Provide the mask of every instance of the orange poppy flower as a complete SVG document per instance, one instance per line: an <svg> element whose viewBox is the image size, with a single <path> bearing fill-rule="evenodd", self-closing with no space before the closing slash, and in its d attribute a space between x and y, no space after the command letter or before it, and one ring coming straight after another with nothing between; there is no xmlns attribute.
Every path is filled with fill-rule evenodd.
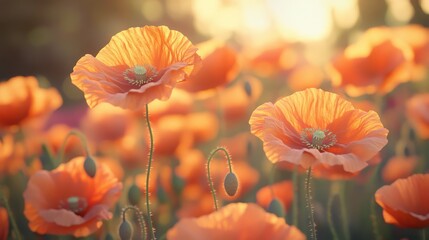
<svg viewBox="0 0 429 240"><path fill-rule="evenodd" d="M73 129L67 125L63 124L56 124L47 129L44 135L44 140L54 155L57 156L63 143L65 138L70 132ZM78 137L74 136L70 136L67 141L64 147L64 155L67 160L73 157L79 156L84 150L84 148Z"/></svg>
<svg viewBox="0 0 429 240"><path fill-rule="evenodd" d="M122 188L122 184L115 178L113 174L107 166L101 163L97 163L97 170L94 178L90 178L83 169L84 157L77 157L66 163L62 164L52 171L41 170L32 175L24 192L25 208L24 213L29 222L29 226L31 230L40 234L55 234L64 235L69 234L79 237L87 236L97 230L102 226L102 220L110 219L112 216L108 209L114 205L120 196Z"/></svg>
<svg viewBox="0 0 429 240"><path fill-rule="evenodd" d="M153 129L156 134L154 137L154 150L155 154L165 156L169 156L174 155L178 151L189 149L193 146L194 140L192 135L186 128L189 123L186 120L186 116L180 115L167 115L162 117L157 121L153 123Z"/></svg>
<svg viewBox="0 0 429 240"><path fill-rule="evenodd" d="M421 25L411 24L412 25L407 25L393 28L394 37L401 40L405 42L412 48L414 55L413 60L414 64L413 69L413 78L417 80L424 78L426 74L426 69L429 64L429 53L428 55L429 47L429 30Z"/></svg>
<svg viewBox="0 0 429 240"><path fill-rule="evenodd" d="M220 41L211 40L196 45L202 58L202 65L200 69L186 81L179 85L177 87L190 92L198 92L217 88L218 87L224 86L233 80L236 76L239 70L237 52L232 48Z"/></svg>
<svg viewBox="0 0 429 240"><path fill-rule="evenodd" d="M187 128L192 134L196 143L205 142L214 139L217 135L219 131L219 121L215 113L209 112L208 110L204 112L195 112L190 114L186 116L186 123Z"/></svg>
<svg viewBox="0 0 429 240"><path fill-rule="evenodd" d="M118 158L121 162L124 167L129 168L136 168L145 166L147 163L147 158L142 158L142 156L147 156L149 151L148 144L144 137L141 136L141 132L137 130L133 131L130 131L122 138L117 142L114 143L102 148L103 152L104 150L108 154L114 153Z"/></svg>
<svg viewBox="0 0 429 240"><path fill-rule="evenodd" d="M247 50L245 54L249 55L249 59L246 64L249 69L253 71L256 71L259 75L269 77L278 75L285 71L289 71L295 67L302 59L301 55L294 46L288 43L279 43L274 46L263 50L258 52L255 52L254 48Z"/></svg>
<svg viewBox="0 0 429 240"><path fill-rule="evenodd" d="M8 213L6 209L2 207L0 207L0 240L7 240L8 238L9 228L9 224Z"/></svg>
<svg viewBox="0 0 429 240"><path fill-rule="evenodd" d="M165 26L147 26L140 28L131 28L121 32L112 37L111 41L94 57L88 54L79 59L71 74L72 83L83 91L87 102L91 108L103 101L120 107L138 110L143 108L148 103L156 99L167 100L176 84L187 79L194 69L195 64L200 63L200 58L196 53L197 49L184 35Z"/></svg>
<svg viewBox="0 0 429 240"><path fill-rule="evenodd" d="M234 162L238 159L247 159L252 150L253 140L252 135L248 132L243 132L220 140L220 146L225 146L228 151L233 158L234 158Z"/></svg>
<svg viewBox="0 0 429 240"><path fill-rule="evenodd" d="M207 214L211 213L215 210L214 207L213 199L212 195L208 189L201 187L201 183L195 183L189 184L187 183L185 188L182 193L181 202L181 206L176 213L177 217L181 219L195 217L200 217Z"/></svg>
<svg viewBox="0 0 429 240"><path fill-rule="evenodd" d="M413 53L410 47L402 41L393 40L390 29L386 28L374 28L367 31L359 41L345 49L343 53L332 62L332 77L333 85L344 88L349 95L354 96L377 93L381 94L385 94L389 92L400 83L410 80Z"/></svg>
<svg viewBox="0 0 429 240"><path fill-rule="evenodd" d="M414 128L416 133L420 138L425 139L429 139L429 93L425 93L423 94L419 94L412 97L411 99L407 100L406 107L406 111L408 119Z"/></svg>
<svg viewBox="0 0 429 240"><path fill-rule="evenodd" d="M271 201L275 198L279 199L282 203L286 211L289 208L293 200L293 183L290 181L285 180L285 181L278 182L271 185L266 186L259 189L256 194L256 200L258 204L266 209L268 208Z"/></svg>
<svg viewBox="0 0 429 240"><path fill-rule="evenodd" d="M375 200L383 209L383 216L386 223L397 225L397 226L407 228L425 228L429 226L429 192L426 190L429 189L429 174L416 174L407 178L396 180L393 184L384 186L377 190L375 194Z"/></svg>
<svg viewBox="0 0 429 240"><path fill-rule="evenodd" d="M192 111L194 100L191 94L185 91L177 88L173 90L171 97L165 101L156 100L152 101L149 105L150 111L150 116L152 121L158 121L156 120L165 115L178 114L184 115L189 113ZM139 114L139 112L136 113Z"/></svg>
<svg viewBox="0 0 429 240"><path fill-rule="evenodd" d="M16 173L20 170L25 167L25 156L26 150L22 143L15 142L13 134L7 134L0 139L0 178L7 174L12 175Z"/></svg>
<svg viewBox="0 0 429 240"><path fill-rule="evenodd" d="M403 156L396 156L390 159L389 159L385 166L383 168L382 173L382 177L384 181L390 183L400 178L404 178L410 176L416 168L418 164L418 158L414 156L405 157Z"/></svg>
<svg viewBox="0 0 429 240"><path fill-rule="evenodd" d="M62 99L58 91L53 88L44 89L39 87L37 79L32 76L25 77L21 76L11 78L7 81L0 83L0 128L13 126L16 125L45 116L58 108L62 105Z"/></svg>
<svg viewBox="0 0 429 240"><path fill-rule="evenodd" d="M293 69L286 79L286 83L287 83L291 90L296 91L304 90L307 88L315 88L319 87L322 83L324 76L322 69L310 64L304 64L302 65L297 67Z"/></svg>
<svg viewBox="0 0 429 240"><path fill-rule="evenodd" d="M234 203L226 206L213 213L197 218L186 218L181 220L167 232L167 239L173 240L178 239L204 239L208 240L223 239L252 240L269 239L274 240L287 239L302 240L306 239L305 235L295 227L287 225L283 218L279 218L273 214L265 212L262 208L255 204L251 203Z"/></svg>
<svg viewBox="0 0 429 240"><path fill-rule="evenodd" d="M125 110L121 108L113 106L110 104L105 103L101 103L94 108L88 111L86 115L82 120L82 128L89 139L94 141L98 143L104 141L108 141L112 142L121 138L125 135L127 131L132 124L134 119L130 111Z"/></svg>
<svg viewBox="0 0 429 240"><path fill-rule="evenodd" d="M205 100L206 107L213 112L217 111L220 107L224 118L227 124L233 124L248 117L249 111L249 105L251 105L258 100L261 95L262 91L262 86L261 81L257 79L252 77L246 77L243 81L239 81L232 86L222 91L219 96L212 97ZM250 85L251 93L250 97L246 90L246 84Z"/></svg>
<svg viewBox="0 0 429 240"><path fill-rule="evenodd" d="M300 165L306 169L316 163L328 166L342 166L346 172L355 172L359 171L368 165L368 161L378 153L387 143L388 130L384 128L377 113L370 111L366 112L356 108L350 103L336 94L317 89L307 89L283 98L274 104L266 103L258 107L253 113L249 121L251 128L251 132L262 140L265 153L267 157L273 164L284 161Z"/></svg>

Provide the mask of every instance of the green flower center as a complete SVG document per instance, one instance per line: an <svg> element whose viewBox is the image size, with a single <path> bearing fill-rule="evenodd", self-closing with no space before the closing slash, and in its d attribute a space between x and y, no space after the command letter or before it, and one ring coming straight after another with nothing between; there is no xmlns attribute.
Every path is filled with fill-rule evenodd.
<svg viewBox="0 0 429 240"><path fill-rule="evenodd" d="M331 132L328 130L324 130L312 128L306 128L302 130L301 135L301 141L309 148L317 149L320 151L322 151L327 148L331 147L335 145L337 141L336 139L336 135Z"/></svg>
<svg viewBox="0 0 429 240"><path fill-rule="evenodd" d="M60 204L60 208L69 210L75 213L75 214L79 214L86 210L87 206L87 202L84 198L75 196L73 196L66 199L68 200L65 201L61 201Z"/></svg>
<svg viewBox="0 0 429 240"><path fill-rule="evenodd" d="M143 66L137 65L124 71L123 74L124 79L132 85L139 87L143 86L143 85L153 81L154 79L158 74L157 70L152 66L150 65L145 65Z"/></svg>

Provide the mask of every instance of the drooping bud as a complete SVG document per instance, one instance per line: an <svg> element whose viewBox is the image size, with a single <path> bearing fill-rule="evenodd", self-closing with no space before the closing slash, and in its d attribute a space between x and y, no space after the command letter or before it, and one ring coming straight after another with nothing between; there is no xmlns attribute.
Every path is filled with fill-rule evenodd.
<svg viewBox="0 0 429 240"><path fill-rule="evenodd" d="M124 219L121 224L119 228L119 235L121 240L130 240L132 235L132 228L128 221Z"/></svg>
<svg viewBox="0 0 429 240"><path fill-rule="evenodd" d="M233 196L237 193L238 187L238 181L237 177L234 172L230 172L225 176L224 181L224 188L227 194L232 197Z"/></svg>
<svg viewBox="0 0 429 240"><path fill-rule="evenodd" d="M128 200L131 205L138 205L140 201L141 197L141 192L138 186L134 183L133 183L129 189L128 192Z"/></svg>
<svg viewBox="0 0 429 240"><path fill-rule="evenodd" d="M285 210L283 204L278 198L274 198L270 203L267 210L268 212L272 213L281 218L284 218L285 216Z"/></svg>
<svg viewBox="0 0 429 240"><path fill-rule="evenodd" d="M93 179L96 174L96 165L94 160L88 155L86 156L84 163L84 169L87 175Z"/></svg>
<svg viewBox="0 0 429 240"><path fill-rule="evenodd" d="M246 93L247 96L250 97L252 96L252 87L249 81L245 81L244 84L244 89Z"/></svg>

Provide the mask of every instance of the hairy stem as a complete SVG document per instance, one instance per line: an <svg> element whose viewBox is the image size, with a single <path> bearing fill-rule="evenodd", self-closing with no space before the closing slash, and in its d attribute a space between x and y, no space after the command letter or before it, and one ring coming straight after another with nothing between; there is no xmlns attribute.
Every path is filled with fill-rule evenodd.
<svg viewBox="0 0 429 240"><path fill-rule="evenodd" d="M156 239L155 234L155 229L153 228L152 219L151 220L152 215L150 207L149 192L149 184L151 168L152 160L153 156L154 146L153 134L150 122L149 115L149 109L148 104L146 104L145 113L146 121L149 133L150 139L150 144L149 157L146 175L146 191L145 195L146 199L146 203L148 219L148 223L151 234L151 239L155 240Z"/></svg>
<svg viewBox="0 0 429 240"><path fill-rule="evenodd" d="M316 229L316 225L314 219L314 209L312 204L311 187L311 174L312 170L310 166L307 171L306 181L305 183L307 208L308 212L309 226L310 235L310 239L315 240L317 240Z"/></svg>
<svg viewBox="0 0 429 240"><path fill-rule="evenodd" d="M145 220L144 222L144 217L139 208L136 206L129 205L122 209L122 220L125 221L125 217L126 211L130 209L133 210L136 214L138 219L138 223L140 228L140 232L143 240L146 240L147 238Z"/></svg>
<svg viewBox="0 0 429 240"><path fill-rule="evenodd" d="M214 188L210 173L210 164L211 160L216 152L221 151L222 151L226 154L225 155L227 158L229 168L229 172L232 173L232 167L230 155L227 150L223 147L217 147L217 148L213 150L210 154L208 158L207 167L207 176L209 183L209 187L210 187L214 202L215 209L218 210L217 200L215 188Z"/></svg>

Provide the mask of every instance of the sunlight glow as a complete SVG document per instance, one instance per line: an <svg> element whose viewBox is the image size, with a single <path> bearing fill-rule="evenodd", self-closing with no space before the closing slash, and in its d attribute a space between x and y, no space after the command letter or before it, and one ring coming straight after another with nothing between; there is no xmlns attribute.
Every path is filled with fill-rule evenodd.
<svg viewBox="0 0 429 240"><path fill-rule="evenodd" d="M345 29L351 28L357 21L359 17L358 4L357 0L326 0L327 3L331 6L335 23L338 27Z"/></svg>
<svg viewBox="0 0 429 240"><path fill-rule="evenodd" d="M388 14L395 20L399 22L404 23L408 22L412 17L414 13L414 11L410 1L406 0L387 0L388 8Z"/></svg>
<svg viewBox="0 0 429 240"><path fill-rule="evenodd" d="M162 6L160 2L156 0L145 0L147 1L143 1L141 9L143 15L147 20L152 21L156 21L162 18L164 14L164 12Z"/></svg>
<svg viewBox="0 0 429 240"><path fill-rule="evenodd" d="M429 14L429 0L420 0L420 3L423 10L426 14Z"/></svg>
<svg viewBox="0 0 429 240"><path fill-rule="evenodd" d="M220 0L192 0L192 11L194 18L194 24L196 28L201 34L222 39L233 37L254 44L265 44L279 40L310 42L325 40L332 33L334 26L345 29L350 28L356 23L359 16L357 0L302 0L298 1L290 0L238 0L234 1Z"/></svg>
<svg viewBox="0 0 429 240"><path fill-rule="evenodd" d="M282 36L287 39L294 40L320 40L326 37L332 29L332 21L328 7L322 0L302 0L298 1L290 0L269 0L268 4L277 24L277 28Z"/></svg>

